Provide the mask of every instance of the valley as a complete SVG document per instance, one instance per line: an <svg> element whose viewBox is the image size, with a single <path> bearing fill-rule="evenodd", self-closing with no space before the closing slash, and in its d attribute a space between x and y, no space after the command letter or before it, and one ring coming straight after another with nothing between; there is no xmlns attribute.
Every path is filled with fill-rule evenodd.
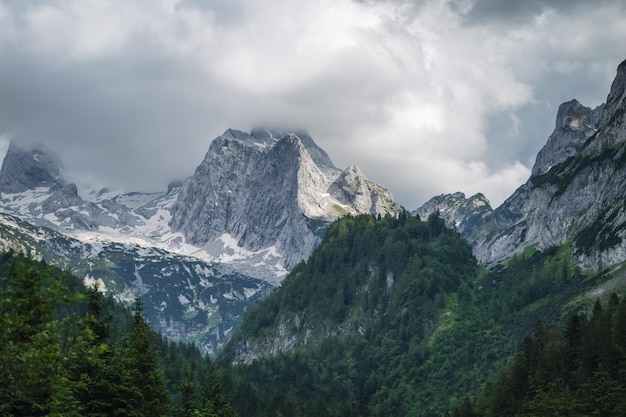
<svg viewBox="0 0 626 417"><path fill-rule="evenodd" d="M624 394L622 374L599 367L623 363L623 336L617 314L623 306L626 253L626 124L626 61L620 65L605 104L591 110L574 100L559 106L554 131L538 155L530 178L495 210L481 193L468 198L462 193L438 196L411 212L400 206L386 188L368 180L356 166L339 169L305 131L285 132L254 128L250 133L229 129L212 141L204 159L191 177L170 184L165 193L152 193L82 190L64 179L61 162L42 148L23 149L11 144L0 171L0 246L69 271L113 300L128 306L141 300L147 321L167 339L191 343L216 360L223 373L223 384L239 415L383 415L432 416L451 410L456 415L518 415L546 406L538 396L545 386L525 391L523 401L503 411L480 395L493 395L493 380L519 382L511 376L520 351L541 356L548 353L538 348L544 329L551 334L566 331L571 316L607 327L615 362L579 357L586 367L579 379L560 376L570 394L607 371L615 393ZM541 382L559 384L558 372ZM528 363L543 370L545 357ZM603 304L617 316L602 317ZM563 339L549 338L556 352ZM577 344L575 355L592 354ZM623 404L616 401L611 410L620 410Z"/></svg>

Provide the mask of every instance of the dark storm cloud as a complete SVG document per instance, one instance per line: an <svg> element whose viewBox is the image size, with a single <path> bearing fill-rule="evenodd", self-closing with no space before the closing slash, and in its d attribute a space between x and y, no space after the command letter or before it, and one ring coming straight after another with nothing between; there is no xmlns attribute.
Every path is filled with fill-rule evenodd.
<svg viewBox="0 0 626 417"><path fill-rule="evenodd" d="M199 77L183 67L173 67L172 62L162 57L143 54L144 49L138 46L130 49L125 60L90 62L68 68L61 64L56 65L45 59L15 54L0 67L0 89L3 93L0 102L0 126L10 127L9 132L22 141L50 144L65 161L66 168L73 173L89 170L107 177L100 180L131 188L164 188L169 180L188 175L200 159L190 160L186 170L181 163L191 150L193 155L206 151L209 138L196 137L201 129L210 132L215 123L200 91L210 91L216 96L220 94L216 86L201 85ZM169 155L171 163L162 163L158 171L154 167L155 160L163 160L163 155ZM193 85L187 85L187 80L194 80Z"/></svg>
<svg viewBox="0 0 626 417"><path fill-rule="evenodd" d="M451 3L453 8L463 15L467 22L474 23L491 23L496 22L500 24L522 23L539 15L549 10L560 12L582 12L591 7L600 7L606 4L611 3L618 4L621 0L596 0L592 1L586 0L453 0Z"/></svg>

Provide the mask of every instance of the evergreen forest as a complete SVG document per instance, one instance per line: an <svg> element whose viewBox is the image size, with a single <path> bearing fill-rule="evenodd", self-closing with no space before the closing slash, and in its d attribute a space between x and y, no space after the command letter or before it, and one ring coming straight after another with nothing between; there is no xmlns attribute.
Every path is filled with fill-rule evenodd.
<svg viewBox="0 0 626 417"><path fill-rule="evenodd" d="M590 290L621 275L621 267L590 273L574 267L570 243L540 252L532 248L489 270L478 265L469 245L436 214L424 220L404 212L397 217L346 216L332 223L310 259L297 265L274 292L247 311L237 332L215 360L204 356L195 346L167 341L148 327L140 297L129 310L67 272L9 251L0 257L0 416L238 416L422 416L453 417L626 415L626 299L620 291L592 296Z"/></svg>
<svg viewBox="0 0 626 417"><path fill-rule="evenodd" d="M496 378L488 382L473 399L465 398L450 411L446 413L446 417L527 416L600 416L605 417L626 415L626 298L619 299L613 292L604 306L597 300L590 315L577 313L570 316L564 329L560 331L545 327L541 322L537 323L532 334L525 338L521 348L513 357L507 368Z"/></svg>
<svg viewBox="0 0 626 417"><path fill-rule="evenodd" d="M478 265L469 246L458 233L445 227L443 220L437 214L425 220L403 213L399 217L347 216L330 225L322 243L307 262L296 267L277 291L248 311L238 332L218 359L226 371L225 385L240 416L436 416L459 411L467 395L475 395L486 384L497 379L519 349L524 349L536 323L543 322L554 328L563 327L570 316L582 318L594 301L582 294L610 277L610 271L584 273L572 265L572 250L568 245L539 252L531 248L502 265L486 270ZM256 347L249 356L242 355L250 346Z"/></svg>
<svg viewBox="0 0 626 417"><path fill-rule="evenodd" d="M81 280L59 269L14 253L4 253L0 258L0 416L129 416L230 417L236 415L222 393L218 368L194 346L168 342L151 330L145 319L141 300L137 298L131 311L103 296L97 289L84 287Z"/></svg>

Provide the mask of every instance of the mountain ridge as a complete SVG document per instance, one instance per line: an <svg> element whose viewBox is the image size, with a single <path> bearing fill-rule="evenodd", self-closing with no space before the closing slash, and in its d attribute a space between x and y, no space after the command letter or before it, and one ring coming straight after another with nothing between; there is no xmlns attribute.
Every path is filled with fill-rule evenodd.
<svg viewBox="0 0 626 417"><path fill-rule="evenodd" d="M531 246L540 250L574 241L576 263L586 269L597 269L620 262L626 254L625 233L626 216L622 206L625 172L624 167L626 132L624 128L624 101L626 86L626 60L620 64L605 103L594 109L587 108L575 100L562 104L559 108L554 131L538 154L530 178L496 209L487 209L478 214L462 212L459 208L469 201L451 203L453 196L431 200L413 212L424 216L437 210L442 213L448 225L457 227L473 246L475 255L485 265L495 265Z"/></svg>

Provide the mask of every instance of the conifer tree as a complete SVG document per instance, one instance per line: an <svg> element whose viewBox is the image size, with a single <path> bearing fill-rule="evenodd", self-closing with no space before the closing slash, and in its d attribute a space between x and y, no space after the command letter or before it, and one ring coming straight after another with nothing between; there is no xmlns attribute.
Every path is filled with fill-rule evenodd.
<svg viewBox="0 0 626 417"><path fill-rule="evenodd" d="M201 411L203 417L236 417L237 415L232 407L223 394L217 367L215 363L212 363L207 372L202 393L203 407Z"/></svg>
<svg viewBox="0 0 626 417"><path fill-rule="evenodd" d="M190 373L189 369L186 365L183 370L183 381L178 385L177 389L181 395L181 402L175 415L177 417L192 417L198 415L198 410L194 408L194 404L196 384L190 380Z"/></svg>
<svg viewBox="0 0 626 417"><path fill-rule="evenodd" d="M56 316L56 308L67 298L67 289L58 281L53 279L51 269L37 264L22 256L18 256L9 261L3 258L3 270L0 279L2 291L0 298L0 326L3 338L0 351L0 411L6 416L17 415L41 416L46 415L80 415L78 405L75 398L76 384L68 378L68 372L64 365L59 335L59 322Z"/></svg>
<svg viewBox="0 0 626 417"><path fill-rule="evenodd" d="M139 400L137 412L139 416L153 417L164 416L167 411L169 399L162 371L159 367L159 356L153 345L152 338L152 333L143 313L143 304L140 298L136 297L133 310L134 316L131 330L128 339L128 363L130 374L134 387L138 388L141 394Z"/></svg>

